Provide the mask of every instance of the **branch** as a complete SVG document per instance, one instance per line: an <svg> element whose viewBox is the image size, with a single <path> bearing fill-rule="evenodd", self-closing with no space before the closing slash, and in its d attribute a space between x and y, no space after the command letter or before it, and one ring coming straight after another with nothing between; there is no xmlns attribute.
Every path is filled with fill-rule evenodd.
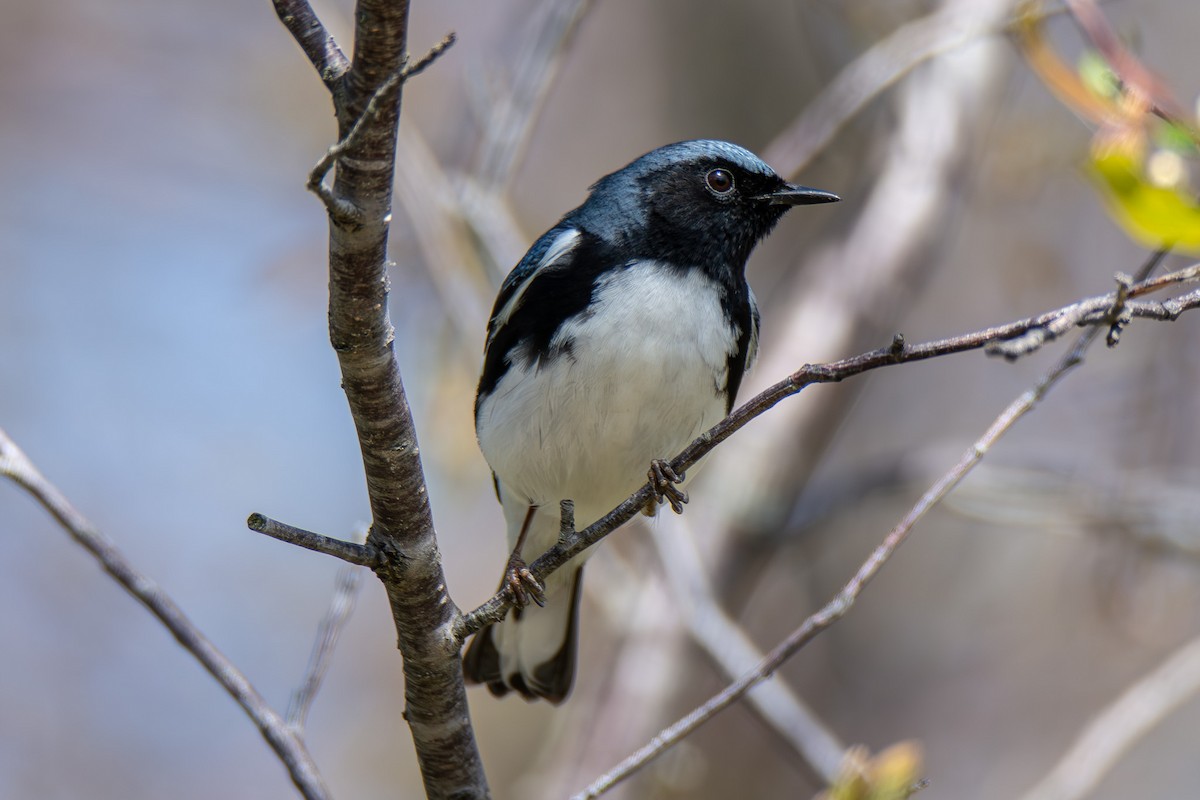
<svg viewBox="0 0 1200 800"><path fill-rule="evenodd" d="M938 479L883 540L839 593L819 611L809 617L749 672L689 714L661 732L650 742L593 783L572 800L588 800L604 793L742 697L752 688L768 678L789 658L820 633L842 618L850 609L864 588L909 536L918 521L962 481L992 447L1023 416L1033 409L1065 374L1082 362L1084 353L1100 332L1100 327L1091 327L1080 335L1075 344L1034 386L1012 402L948 472ZM1143 287L1162 282L1144 280L1165 256L1165 251L1158 251L1149 257L1139 271L1137 287ZM1110 322L1121 314L1125 292L1118 291L1112 302ZM1195 271L1196 267L1173 275Z"/></svg>
<svg viewBox="0 0 1200 800"><path fill-rule="evenodd" d="M1106 774L1130 748L1174 711L1200 693L1200 637L1187 643L1151 672L1141 678L1098 714L1081 732L1070 749L1046 776L1022 796L1022 800L1080 800L1090 794Z"/></svg>
<svg viewBox="0 0 1200 800"><path fill-rule="evenodd" d="M89 552L118 584L160 620L178 641L236 701L250 717L286 767L293 782L307 800L327 800L329 792L302 740L270 706L244 675L194 624L155 581L137 570L125 557L113 542L72 506L57 488L46 479L4 430L0 428L0 474L11 479L29 493L48 511L76 542Z"/></svg>
<svg viewBox="0 0 1200 800"><path fill-rule="evenodd" d="M336 557L351 564L374 569L380 562L381 556L375 548L367 545L336 539L278 522L259 513L253 513L247 520L247 528L284 542Z"/></svg>
<svg viewBox="0 0 1200 800"><path fill-rule="evenodd" d="M827 364L805 365L785 379L761 392L692 442L669 463L678 474L686 471L730 436L786 398L815 383L836 383L878 368L934 358L979 349L1035 331L1042 332L1025 352L1032 352L1062 335L1058 327L1061 319L1070 319L1075 326L1114 325L1113 310L1119 304L1128 317L1172 321L1185 311L1200 306L1200 289L1163 302L1126 300L1120 304L1121 296L1136 298L1166 287L1200 280L1200 264L1159 277L1132 284L1127 290L1089 298L1037 316L955 337L909 346L898 334L890 346ZM559 542L529 566L536 577L543 582L546 576L635 516L654 495L649 482L602 518L572 536L560 536ZM453 634L459 643L484 625L502 620L511 605L511 597L503 589L476 609L455 619Z"/></svg>
<svg viewBox="0 0 1200 800"><path fill-rule="evenodd" d="M814 156L826 147L837 133L869 103L922 63L996 29L989 21L976 14L965 14L959 6L949 6L900 27L875 44L840 71L792 123L775 137L763 152L764 161L773 165L784 175L794 176L806 167Z"/></svg>
<svg viewBox="0 0 1200 800"><path fill-rule="evenodd" d="M677 610L683 617L691 636L718 666L726 678L734 679L764 657L743 628L722 609L703 567L693 530L671 530L658 526L648 526L661 565L666 575ZM784 739L824 783L832 784L840 774L846 747L786 683L778 680L762 686L747 698L755 713ZM685 517L675 521L675 527L686 527Z"/></svg>
<svg viewBox="0 0 1200 800"><path fill-rule="evenodd" d="M334 39L321 22L307 0L273 0L273 4L280 20L291 34L320 75L327 88L333 91L349 67L349 63Z"/></svg>
<svg viewBox="0 0 1200 800"><path fill-rule="evenodd" d="M358 145L368 126L376 120L384 103L392 97L408 79L422 72L441 56L456 40L455 33L449 33L422 58L411 64L405 59L402 67L393 72L374 92L361 115L356 119L348 132L334 145L330 147L310 172L306 185L307 189L317 195L325 205L330 216L343 225L355 224L361 222L362 212L355 205L336 195L324 182L326 175L341 156Z"/></svg>
<svg viewBox="0 0 1200 800"><path fill-rule="evenodd" d="M541 19L532 37L520 47L521 58L514 72L508 96L497 102L486 127L480 149L479 168L476 172L484 189L493 194L503 191L519 166L541 108L558 72L562 57L572 42L582 19L590 9L591 0L548 0L540 10Z"/></svg>
<svg viewBox="0 0 1200 800"><path fill-rule="evenodd" d="M873 45L842 69L786 128L778 134L764 150L763 159L774 166L784 175L794 176L803 170L819 152L825 149L840 130L870 103L923 63L974 41L982 36L1002 33L1011 28L1011 24L998 24L962 6L945 6L939 10L901 26ZM1063 8L1048 10L1047 15L1063 13Z"/></svg>
<svg viewBox="0 0 1200 800"><path fill-rule="evenodd" d="M1173 96L1166 82L1145 65L1123 42L1094 0L1064 0L1068 11L1090 41L1112 68L1123 84L1136 90L1150 101L1156 113L1194 134L1196 130L1189 114Z"/></svg>
<svg viewBox="0 0 1200 800"><path fill-rule="evenodd" d="M772 343L743 387L747 397L765 387L765 379L790 373L800 359L828 361L875 346L914 303L922 288L941 269L978 157L1011 61L1001 41L992 40L946 53L908 77L886 101L896 120L869 189L865 189L849 231L834 242L805 252L804 263L768 306L788 310L772 327ZM788 510L822 461L853 399L864 390L861 385L815 395L807 401L782 407L746 431L742 445L706 466L708 484L726 487L727 524L703 532L713 543L714 560L725 572L722 583L742 583L736 566L743 562L743 550L786 525ZM965 24L987 30L1003 27L1012 7L1008 0L941 0L935 5L975 18Z"/></svg>
<svg viewBox="0 0 1200 800"><path fill-rule="evenodd" d="M391 216L400 105L404 81L433 62L452 40L450 36L415 65L406 58L408 0L356 0L353 62L333 94L339 140L314 171L319 178L336 165L332 187L317 184L329 217L329 332L361 451L372 517L367 543L380 557L373 569L386 588L403 662L405 681L405 719L409 725L428 798L485 798L489 791L471 724L458 649L447 646L449 628L460 613L448 595L414 425L393 347L394 331L388 313L387 247Z"/></svg>
<svg viewBox="0 0 1200 800"><path fill-rule="evenodd" d="M319 625L304 679L292 698L287 715L288 724L298 731L303 731L309 711L330 664L339 637L354 608L356 596L361 585L362 572L346 565L339 571L332 600L325 616Z"/></svg>
<svg viewBox="0 0 1200 800"><path fill-rule="evenodd" d="M600 796L743 696L752 688L772 675L784 662L815 637L843 617L854 604L864 588L909 536L917 522L959 483L1018 419L1032 409L1064 374L1081 361L1083 351L1100 330L1093 327L1084 333L1074 348L1032 389L1024 393L1010 404L956 464L927 491L876 548L836 596L817 612L809 617L754 668L701 706L660 733L650 742L576 796L573 800L586 800Z"/></svg>

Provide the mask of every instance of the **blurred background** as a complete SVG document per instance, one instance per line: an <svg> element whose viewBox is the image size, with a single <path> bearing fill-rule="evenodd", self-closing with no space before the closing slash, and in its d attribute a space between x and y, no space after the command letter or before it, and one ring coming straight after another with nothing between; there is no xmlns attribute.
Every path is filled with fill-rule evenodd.
<svg viewBox="0 0 1200 800"><path fill-rule="evenodd" d="M806 362L843 357L887 343L898 330L913 342L980 329L1111 290L1114 272L1134 273L1147 256L1110 222L1079 168L1091 134L1031 74L1006 36L973 34L1006 18L1006 2L864 0L414 2L408 46L419 54L453 29L459 44L405 90L392 257L396 346L416 418L452 596L471 608L493 592L505 554L502 517L474 439L471 406L493 288L539 233L584 198L589 183L658 145L686 138L721 137L748 146L797 180L841 194L842 204L792 213L754 256L748 274L763 307L762 359L742 399ZM0 424L77 507L162 586L280 710L302 677L316 626L331 600L338 563L246 531L252 510L328 535L349 537L368 520L357 446L325 330L325 213L303 182L335 133L326 91L266 1L0 3ZM835 738L877 750L904 739L922 743L929 798L1017 798L1045 775L1096 711L1200 631L1198 314L1171 324L1134 324L1115 351L1100 347L923 523L846 618L791 660L777 681L810 706ZM733 650L700 647L687 630L692 603L679 587L706 574L722 607L764 651L830 598L908 508L1008 404L1056 360L1065 342L1013 365L975 353L892 369L792 398L721 449L693 484L685 516L642 523L611 537L591 563L576 694L559 710L471 692L480 745L497 797L550 798L576 791L723 684ZM17 487L0 482L0 796L7 798L293 798L294 789L255 728L192 659ZM369 575L309 721L308 744L338 798L417 796L420 784L402 711L401 667L384 593ZM625 797L810 797L822 785L784 734L742 705L723 714L616 793ZM1200 779L1200 704L1189 702L1142 739L1096 788L1094 798L1190 797ZM1106 3L1119 33L1192 105L1200 87L1200 6L1179 0ZM879 41L896 36L900 55L941 40L956 45L905 74L815 152L813 118L800 116L826 85ZM343 47L349 48L349 1L316 5ZM1080 52L1078 31L1059 18L1047 30L1069 58Z"/></svg>

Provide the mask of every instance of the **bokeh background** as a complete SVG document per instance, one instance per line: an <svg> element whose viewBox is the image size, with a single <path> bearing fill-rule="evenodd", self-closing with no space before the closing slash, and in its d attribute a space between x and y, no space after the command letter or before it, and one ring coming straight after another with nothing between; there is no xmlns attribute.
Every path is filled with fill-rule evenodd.
<svg viewBox="0 0 1200 800"><path fill-rule="evenodd" d="M301 677L317 623L330 603L338 563L246 531L253 510L329 535L352 536L368 514L356 443L325 332L325 216L303 181L335 132L325 91L266 1L0 3L0 423L74 503L160 583L281 710ZM902 739L922 742L931 798L1015 798L1047 772L1094 712L1200 630L1198 317L1167 325L1135 324L1113 352L1101 348L1001 444L953 498L931 515L844 620L797 656L781 675L842 741L879 749ZM557 2L414 2L409 48L419 53L454 29L458 46L406 89L392 257L396 347L415 412L452 596L469 607L491 594L503 559L502 519L471 426L473 388L492 289L533 238L583 198L590 182L657 145L685 138L722 137L788 161L783 133L842 67L937 4L891 0L595 1L570 31L544 95L505 111L527 74ZM924 489L1056 358L1062 345L1012 365L971 353L807 391L727 445L694 484L686 515L621 531L590 564L581 672L574 697L560 710L471 694L481 747L497 797L562 797L579 788L724 683L715 662L692 642L652 541L694 540L724 607L765 650L829 597ZM1004 36L990 35L931 60L873 101L794 178L842 194L841 205L795 211L752 259L749 276L764 309L763 359L746 392L768 385L796 365L880 346L901 330L912 342L981 328L1109 290L1114 271L1134 272L1146 256L1109 221L1079 169L1091 132L1047 94ZM285 772L238 708L183 651L16 487L0 483L0 795L5 798L292 798ZM309 722L308 743L338 798L416 796L420 786L402 711L401 668L383 592L368 576ZM627 797L810 797L820 784L780 735L742 707L732 709L620 791ZM1189 797L1200 782L1200 704L1189 702L1143 739L1094 791L1095 798ZM1181 0L1106 3L1117 28L1190 106L1200 89L1200 6ZM350 2L326 2L316 8L347 48ZM1048 27L1063 52L1078 54L1079 35L1061 18ZM1003 4L962 0L945 4L982 17ZM513 157L497 134L528 129Z"/></svg>

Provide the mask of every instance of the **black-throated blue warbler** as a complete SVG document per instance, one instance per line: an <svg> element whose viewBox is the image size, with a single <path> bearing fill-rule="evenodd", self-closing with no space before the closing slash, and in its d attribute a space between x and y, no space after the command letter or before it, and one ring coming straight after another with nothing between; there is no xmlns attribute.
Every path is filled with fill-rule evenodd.
<svg viewBox="0 0 1200 800"><path fill-rule="evenodd" d="M582 530L632 494L650 475L676 507L685 498L669 484L677 479L663 463L730 412L744 373L756 356L759 315L744 273L750 252L791 206L838 201L834 194L788 183L750 151L724 141L694 140L663 146L596 182L586 201L539 238L503 283L492 311L475 405L476 431L482 451L493 472L513 551L504 578L520 605L502 622L478 631L463 657L466 677L501 696L513 689L527 698L562 702L571 688L575 671L577 622L583 554L547 578L543 596L525 567L524 554L531 561L557 542L561 499L574 501L576 526ZM527 589L543 605L526 606Z"/></svg>

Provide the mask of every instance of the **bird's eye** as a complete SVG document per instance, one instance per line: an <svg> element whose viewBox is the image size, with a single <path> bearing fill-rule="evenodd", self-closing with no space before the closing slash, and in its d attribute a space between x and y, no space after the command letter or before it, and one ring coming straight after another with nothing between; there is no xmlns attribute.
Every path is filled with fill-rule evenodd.
<svg viewBox="0 0 1200 800"><path fill-rule="evenodd" d="M717 168L708 172L706 176L706 182L709 189L719 195L726 195L732 191L734 187L734 179L732 174L725 169Z"/></svg>

